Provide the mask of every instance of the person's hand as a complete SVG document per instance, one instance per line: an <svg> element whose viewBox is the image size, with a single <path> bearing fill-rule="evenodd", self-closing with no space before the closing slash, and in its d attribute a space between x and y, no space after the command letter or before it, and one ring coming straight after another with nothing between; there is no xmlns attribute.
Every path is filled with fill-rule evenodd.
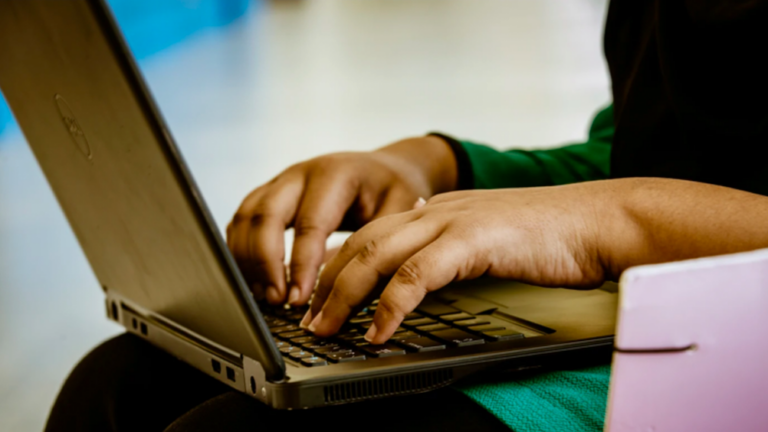
<svg viewBox="0 0 768 432"><path fill-rule="evenodd" d="M365 336L372 344L382 344L391 337L406 314L414 310L426 295L456 280L476 278L484 275L521 281L543 286L584 289L597 287L607 280L616 280L624 270L632 266L768 248L767 197L730 188L682 180L651 178L626 178L552 187L456 192L435 196L420 208L382 218L367 225L351 236L326 266L322 274L310 310L301 324L320 337L335 334L353 311L381 293L372 325Z"/></svg>
<svg viewBox="0 0 768 432"><path fill-rule="evenodd" d="M598 287L604 280L606 273L597 250L598 234L602 224L614 216L605 189L611 182L596 182L588 184L539 188L455 192L434 196L424 207L382 218L365 226L349 238L339 252L327 264L321 275L310 312L303 323L318 336L329 336L337 332L353 310L369 301L380 292L380 301L366 339L375 344L382 344L391 337L406 314L414 310L427 294L453 281L474 278L485 275L518 280L544 286L582 288ZM388 281L381 293L381 284Z"/></svg>
<svg viewBox="0 0 768 432"><path fill-rule="evenodd" d="M404 140L373 152L343 153L327 155L297 164L285 170L270 182L256 189L246 197L227 228L227 242L246 280L257 298L265 296L270 303L277 304L287 301L293 305L302 305L308 301L315 286L318 268L323 261L327 236L337 230L354 230L375 219L411 209L416 199L456 188L456 164L451 149L442 139L429 136ZM284 263L284 231L289 227L295 227L295 239L290 264L290 280L286 280L286 269Z"/></svg>

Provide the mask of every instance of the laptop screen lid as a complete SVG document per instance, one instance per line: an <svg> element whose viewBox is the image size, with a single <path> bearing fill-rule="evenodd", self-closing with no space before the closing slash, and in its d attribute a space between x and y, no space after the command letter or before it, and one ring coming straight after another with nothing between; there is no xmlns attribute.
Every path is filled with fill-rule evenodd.
<svg viewBox="0 0 768 432"><path fill-rule="evenodd" d="M103 0L5 0L0 3L0 86L17 120L103 289L216 343L258 361L269 379L281 379L286 367L270 338L262 318L219 234Z"/></svg>
<svg viewBox="0 0 768 432"><path fill-rule="evenodd" d="M751 252L629 269L622 277L612 375L605 430L612 431L720 431L725 430L768 431L768 270L768 249Z"/></svg>

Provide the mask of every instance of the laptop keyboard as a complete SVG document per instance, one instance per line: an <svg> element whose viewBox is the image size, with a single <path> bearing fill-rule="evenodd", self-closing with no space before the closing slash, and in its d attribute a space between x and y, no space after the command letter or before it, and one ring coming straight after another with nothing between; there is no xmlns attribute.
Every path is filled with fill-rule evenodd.
<svg viewBox="0 0 768 432"><path fill-rule="evenodd" d="M449 306L435 303L424 305L406 316L401 326L389 341L382 345L372 345L363 338L372 323L378 300L348 321L337 334L329 338L318 338L310 332L300 328L299 323L306 312L306 308L286 309L263 307L264 318L282 355L308 367L317 367L335 363L362 361L372 358L378 358L441 350L451 347L463 347L522 338L523 334L516 330L492 323L481 316L475 316L455 309Z"/></svg>

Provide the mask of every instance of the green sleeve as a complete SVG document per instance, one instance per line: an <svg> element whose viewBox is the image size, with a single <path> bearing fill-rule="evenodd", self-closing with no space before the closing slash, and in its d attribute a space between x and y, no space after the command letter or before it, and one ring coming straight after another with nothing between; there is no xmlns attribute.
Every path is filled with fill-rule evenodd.
<svg viewBox="0 0 768 432"><path fill-rule="evenodd" d="M468 159L468 172L459 173L472 178L464 182L469 188L480 189L505 188L558 185L593 180L609 178L611 144L614 132L612 104L596 114L589 131L588 138L585 143L569 145L553 149L528 151L522 150L499 151L487 146L467 141L459 141Z"/></svg>

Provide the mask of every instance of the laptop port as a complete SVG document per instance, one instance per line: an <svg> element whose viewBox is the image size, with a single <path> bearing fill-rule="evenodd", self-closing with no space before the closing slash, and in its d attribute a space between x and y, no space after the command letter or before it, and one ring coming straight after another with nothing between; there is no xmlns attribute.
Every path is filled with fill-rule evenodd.
<svg viewBox="0 0 768 432"><path fill-rule="evenodd" d="M256 383L254 377L250 377L250 384L251 390L253 394L256 394Z"/></svg>
<svg viewBox="0 0 768 432"><path fill-rule="evenodd" d="M112 316L115 321L119 321L118 310L118 308L116 302L113 301L111 304L111 310Z"/></svg>
<svg viewBox="0 0 768 432"><path fill-rule="evenodd" d="M137 318L132 318L132 326L134 330L137 330L138 328L138 323L136 319Z"/></svg>
<svg viewBox="0 0 768 432"><path fill-rule="evenodd" d="M230 368L231 367L226 367L226 374L228 379L233 382L236 382L235 373L234 369Z"/></svg>
<svg viewBox="0 0 768 432"><path fill-rule="evenodd" d="M147 326L144 322L140 323L140 330L142 334L142 335L146 336L148 335L148 331Z"/></svg>
<svg viewBox="0 0 768 432"><path fill-rule="evenodd" d="M221 373L221 366L220 362L214 359L211 359L211 363L213 371L217 373Z"/></svg>

